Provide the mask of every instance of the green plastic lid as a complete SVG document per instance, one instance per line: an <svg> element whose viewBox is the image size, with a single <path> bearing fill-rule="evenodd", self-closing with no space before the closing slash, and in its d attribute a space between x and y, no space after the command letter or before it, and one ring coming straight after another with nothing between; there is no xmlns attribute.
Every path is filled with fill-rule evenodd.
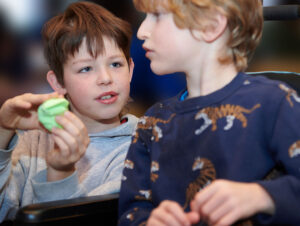
<svg viewBox="0 0 300 226"><path fill-rule="evenodd" d="M66 111L68 110L69 102L64 98L54 98L46 101L38 107L38 116L39 120L44 126L44 127L50 131L51 131L53 127L63 128L62 127L62 126L58 124L55 120L55 117L59 115L61 115Z"/></svg>

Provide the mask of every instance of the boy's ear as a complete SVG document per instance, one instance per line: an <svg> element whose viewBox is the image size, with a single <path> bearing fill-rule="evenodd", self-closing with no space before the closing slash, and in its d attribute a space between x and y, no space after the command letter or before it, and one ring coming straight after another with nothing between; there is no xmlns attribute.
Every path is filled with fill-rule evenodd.
<svg viewBox="0 0 300 226"><path fill-rule="evenodd" d="M132 58L130 58L129 66L130 80L131 82L132 79L134 67L134 62Z"/></svg>
<svg viewBox="0 0 300 226"><path fill-rule="evenodd" d="M203 40L209 43L213 42L214 41L220 37L225 31L227 27L227 17L222 14L218 12L217 11L213 19L210 19L208 23L201 32L201 36Z"/></svg>
<svg viewBox="0 0 300 226"><path fill-rule="evenodd" d="M59 83L55 74L51 69L49 72L48 70L47 76L47 80L50 85L54 91L55 91L60 94L65 95L67 92L65 88Z"/></svg>

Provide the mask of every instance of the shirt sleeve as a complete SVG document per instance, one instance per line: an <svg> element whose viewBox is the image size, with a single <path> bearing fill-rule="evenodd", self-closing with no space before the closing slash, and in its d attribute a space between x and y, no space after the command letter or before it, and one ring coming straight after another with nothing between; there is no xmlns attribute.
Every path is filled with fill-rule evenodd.
<svg viewBox="0 0 300 226"><path fill-rule="evenodd" d="M17 144L18 137L16 134L12 142L11 142L7 150L0 149L0 201L1 205L0 210L0 222L13 219L20 205L20 202L23 191L22 189L25 183L25 173L24 168L20 162L16 162L15 164L12 164L12 153L15 148Z"/></svg>
<svg viewBox="0 0 300 226"><path fill-rule="evenodd" d="M271 217L264 216L259 218L263 223L290 224L300 224L300 216L299 212L300 208L300 99L297 95L296 92L290 89L282 100L279 109L273 131L273 136L271 140L271 147L272 155L277 164L281 166L284 170L284 175L276 179L258 182L259 184L265 188L274 200L275 206L275 214Z"/></svg>
<svg viewBox="0 0 300 226"><path fill-rule="evenodd" d="M151 201L152 197L150 182L150 157L148 149L146 145L140 137L135 141L135 137L134 137L126 158L125 163L123 174L120 194L119 207L119 225L139 225L146 222L154 206Z"/></svg>
<svg viewBox="0 0 300 226"><path fill-rule="evenodd" d="M36 174L31 180L33 192L33 203L47 202L50 201L68 199L80 197L86 195L87 193L83 187L79 183L77 173L75 172L68 177L61 180L50 182L47 181L47 169L45 169Z"/></svg>

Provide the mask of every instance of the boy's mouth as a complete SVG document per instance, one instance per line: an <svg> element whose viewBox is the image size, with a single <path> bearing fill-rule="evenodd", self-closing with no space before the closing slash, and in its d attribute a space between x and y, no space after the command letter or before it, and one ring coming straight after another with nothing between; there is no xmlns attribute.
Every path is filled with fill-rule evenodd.
<svg viewBox="0 0 300 226"><path fill-rule="evenodd" d="M114 92L107 92L105 93L104 93L97 97L96 100L101 103L106 104L111 104L115 102L118 98L118 94Z"/></svg>
<svg viewBox="0 0 300 226"><path fill-rule="evenodd" d="M146 53L145 54L146 57L149 58L149 54L150 54L154 51L148 48L144 45L143 44L143 49L144 49Z"/></svg>
<svg viewBox="0 0 300 226"><path fill-rule="evenodd" d="M104 100L112 98L112 95L105 95L107 96L103 96L99 99L101 100Z"/></svg>
<svg viewBox="0 0 300 226"><path fill-rule="evenodd" d="M143 48L146 52L149 51L151 50L143 45Z"/></svg>

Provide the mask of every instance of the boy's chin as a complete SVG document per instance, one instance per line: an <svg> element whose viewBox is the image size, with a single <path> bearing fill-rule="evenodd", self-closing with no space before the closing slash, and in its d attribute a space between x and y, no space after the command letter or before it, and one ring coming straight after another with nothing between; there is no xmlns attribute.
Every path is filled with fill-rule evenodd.
<svg viewBox="0 0 300 226"><path fill-rule="evenodd" d="M157 75L164 75L174 73L174 71L168 70L161 68L155 66L151 64L150 66L153 73L155 73Z"/></svg>

